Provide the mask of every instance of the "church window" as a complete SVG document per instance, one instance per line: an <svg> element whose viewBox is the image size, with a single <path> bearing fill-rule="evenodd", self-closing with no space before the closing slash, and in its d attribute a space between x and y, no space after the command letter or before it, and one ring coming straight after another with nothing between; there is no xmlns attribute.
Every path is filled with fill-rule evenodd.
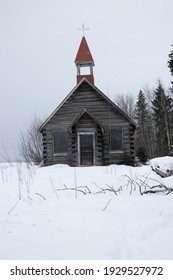
<svg viewBox="0 0 173 280"><path fill-rule="evenodd" d="M57 131L59 132L54 132L53 135L54 150L54 154L62 154L67 152L67 133L64 131Z"/></svg>
<svg viewBox="0 0 173 280"><path fill-rule="evenodd" d="M113 128L111 129L110 130L109 136L110 142L110 151L112 152L123 151L123 129L121 128Z"/></svg>

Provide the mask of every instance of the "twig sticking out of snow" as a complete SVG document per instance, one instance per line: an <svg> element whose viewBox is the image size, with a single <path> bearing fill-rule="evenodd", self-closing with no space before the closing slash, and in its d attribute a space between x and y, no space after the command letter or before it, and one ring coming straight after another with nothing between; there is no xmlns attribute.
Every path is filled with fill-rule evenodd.
<svg viewBox="0 0 173 280"><path fill-rule="evenodd" d="M68 191L69 190L77 192L80 192L84 194L85 196L87 193L91 193L90 189L86 186L72 187L68 188L70 187L67 187L64 183L64 188L60 189L57 189L57 191L62 191L67 190ZM81 190L81 188L83 189L85 190Z"/></svg>
<svg viewBox="0 0 173 280"><path fill-rule="evenodd" d="M101 210L105 211L112 199L110 199L107 203L106 206Z"/></svg>
<svg viewBox="0 0 173 280"><path fill-rule="evenodd" d="M15 207L16 207L20 200L19 198L18 200L8 213L8 216L12 211Z"/></svg>
<svg viewBox="0 0 173 280"><path fill-rule="evenodd" d="M40 196L45 200L47 199L42 195L38 193L34 193L39 196Z"/></svg>
<svg viewBox="0 0 173 280"><path fill-rule="evenodd" d="M51 184L55 194L58 200L59 200L59 197L55 188L52 177L50 177Z"/></svg>
<svg viewBox="0 0 173 280"><path fill-rule="evenodd" d="M121 186L117 189L116 189L112 186L108 186L110 185L106 184L107 187L106 188L104 187L99 187L94 181L95 186L101 191L99 191L94 194L102 193L106 193L107 191L112 192L116 195L122 191L122 187Z"/></svg>

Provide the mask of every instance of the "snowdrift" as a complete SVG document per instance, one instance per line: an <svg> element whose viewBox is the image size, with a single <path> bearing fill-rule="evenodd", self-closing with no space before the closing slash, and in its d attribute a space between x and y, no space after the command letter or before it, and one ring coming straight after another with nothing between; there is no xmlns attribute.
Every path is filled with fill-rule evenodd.
<svg viewBox="0 0 173 280"><path fill-rule="evenodd" d="M0 246L0 259L113 259L173 259L173 247L172 243L173 227L173 198L171 189L173 185L173 176L162 178L151 169L159 165L167 163L172 166L173 160L168 163L167 158L151 160L152 167L148 165L139 167L133 167L122 165L114 165L103 167L72 168L66 165L56 165L48 167L38 167L21 163L0 163L0 229L1 233ZM165 191L150 192L154 187L156 191L160 186L165 186Z"/></svg>

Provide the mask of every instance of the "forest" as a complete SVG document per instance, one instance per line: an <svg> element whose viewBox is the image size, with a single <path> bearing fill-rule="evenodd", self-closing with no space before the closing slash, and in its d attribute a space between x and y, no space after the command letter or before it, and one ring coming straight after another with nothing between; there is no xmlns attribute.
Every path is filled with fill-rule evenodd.
<svg viewBox="0 0 173 280"><path fill-rule="evenodd" d="M142 90L140 90L138 94L136 103L132 94L122 95L120 94L115 96L115 103L132 118L136 121L137 125L135 137L135 142L136 156L144 163L149 159L156 157L172 155L173 153L173 51L171 51L169 55L168 64L172 79L170 88L166 89L163 87L161 80L158 80L156 87L152 90L147 86Z"/></svg>

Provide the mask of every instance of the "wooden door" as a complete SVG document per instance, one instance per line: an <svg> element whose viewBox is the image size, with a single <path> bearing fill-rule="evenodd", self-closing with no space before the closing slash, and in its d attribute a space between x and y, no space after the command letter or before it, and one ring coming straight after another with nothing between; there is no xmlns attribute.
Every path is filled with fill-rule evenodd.
<svg viewBox="0 0 173 280"><path fill-rule="evenodd" d="M92 166L93 164L93 134L81 134L80 137L80 165L85 166Z"/></svg>

